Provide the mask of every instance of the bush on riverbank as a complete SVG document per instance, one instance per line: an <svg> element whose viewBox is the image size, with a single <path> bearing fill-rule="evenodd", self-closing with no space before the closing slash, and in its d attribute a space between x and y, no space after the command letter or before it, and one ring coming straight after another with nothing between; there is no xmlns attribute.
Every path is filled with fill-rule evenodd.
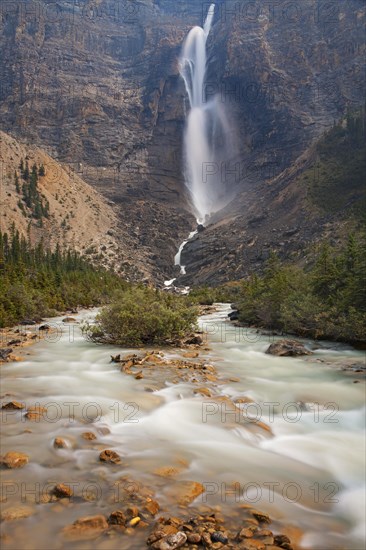
<svg viewBox="0 0 366 550"><path fill-rule="evenodd" d="M366 279L366 241L365 236L357 240L352 234L346 246L338 253L327 244L322 245L313 268L307 271L297 266L283 265L274 255L270 259L262 276L253 275L242 283L242 288L238 299L239 319L242 323L269 328L308 337L330 339L357 343L366 341L366 303L365 299Z"/></svg>
<svg viewBox="0 0 366 550"><path fill-rule="evenodd" d="M117 289L124 289L129 285L116 275L103 269L97 269L75 252L68 251L62 252L58 247L52 252L44 247L41 241L36 247L32 247L26 239L20 237L18 232L14 230L10 237L6 234L0 233L0 327L14 325L25 318L30 319L45 316L52 316L65 309L80 306L88 307L104 304L109 301Z"/></svg>
<svg viewBox="0 0 366 550"><path fill-rule="evenodd" d="M85 327L92 340L105 343L111 343L124 346L137 346L151 344L169 344L177 341L194 330L198 314L197 308L190 306L184 297L171 294L145 287L131 287L117 297L112 304L105 307L98 316L95 325Z"/></svg>

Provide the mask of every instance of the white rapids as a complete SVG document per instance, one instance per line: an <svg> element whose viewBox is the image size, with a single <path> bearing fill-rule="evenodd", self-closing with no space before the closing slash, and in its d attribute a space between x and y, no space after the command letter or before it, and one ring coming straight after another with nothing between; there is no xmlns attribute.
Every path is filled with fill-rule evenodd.
<svg viewBox="0 0 366 550"><path fill-rule="evenodd" d="M62 337L52 342L40 342L30 347L26 361L5 364L1 367L2 385L2 402L12 399L25 402L27 407L39 403L47 408L47 419L38 423L26 421L21 411L2 411L3 428L2 451L18 450L29 454L29 464L22 469L3 472L3 483L9 489L2 501L2 509L20 505L34 506L33 515L25 520L2 523L11 540L5 548L44 549L73 548L62 544L61 528L82 516L110 512L110 485L124 474L153 487L164 511L179 514L174 498L174 479L163 479L153 473L160 466L181 465L182 470L177 479L201 482L207 491L194 503L219 507L231 516L242 502L269 513L274 521L270 529L281 533L281 525L293 525L305 533L301 541L302 547L314 550L364 549L365 391L364 381L354 384L355 378L319 361L361 361L364 354L347 346L317 343L313 355L305 358L273 357L264 353L269 344L269 337L260 336L253 330L238 329L227 321L229 306L219 305L217 313L200 317L200 324L211 351L202 351L200 356L216 367L223 384L216 387L217 394L242 403L235 414L226 404L192 393L196 386L190 382L179 382L154 391L154 380L138 380L121 372L110 360L110 355L134 351L94 344L83 337L77 325L63 326ZM61 507L58 503L34 503L34 495L43 487L61 482L77 484L79 493L88 487L101 492L95 501L83 500ZM107 448L117 451L123 457L123 467L117 471L98 462L99 450ZM119 544L118 548L142 548L145 544L141 535ZM52 444L55 437L62 437L69 443L66 449L55 449ZM115 549L116 540L109 543L97 540L93 541L95 548ZM87 443L80 438L84 431L93 431L99 438ZM272 433L256 427L258 419L270 427ZM168 357L181 354L179 350L165 350ZM82 312L77 319L93 316L93 312ZM61 317L48 321L61 327ZM32 529L32 540L27 535Z"/></svg>

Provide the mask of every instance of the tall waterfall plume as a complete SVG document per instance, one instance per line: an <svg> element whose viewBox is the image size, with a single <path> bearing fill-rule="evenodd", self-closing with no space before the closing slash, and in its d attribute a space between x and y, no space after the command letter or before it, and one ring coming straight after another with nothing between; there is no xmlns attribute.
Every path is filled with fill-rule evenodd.
<svg viewBox="0 0 366 550"><path fill-rule="evenodd" d="M197 26L192 28L185 39L180 60L180 73L184 80L189 102L189 111L187 115L184 136L184 156L185 182L190 194L195 214L199 223L205 223L211 214L223 208L232 198L226 175L226 169L230 160L234 154L234 145L232 136L222 100L218 94L208 100L206 96L206 80L207 58L206 44L212 25L215 9L215 5L211 3L203 28Z"/></svg>

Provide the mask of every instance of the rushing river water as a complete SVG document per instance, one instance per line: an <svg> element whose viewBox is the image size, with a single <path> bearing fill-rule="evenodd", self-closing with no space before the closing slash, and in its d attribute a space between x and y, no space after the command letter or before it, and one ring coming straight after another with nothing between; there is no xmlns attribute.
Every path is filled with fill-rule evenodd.
<svg viewBox="0 0 366 550"><path fill-rule="evenodd" d="M37 422L28 422L21 411L2 411L3 429L2 455L13 449L27 453L31 459L24 469L3 471L3 509L20 504L33 507L30 518L4 523L4 549L90 548L90 542L67 542L61 537L60 530L79 517L99 513L107 514L114 510L112 484L124 474L152 488L164 512L179 513L174 497L174 479L157 476L154 472L161 466L180 466L182 470L177 479L201 482L207 490L194 504L218 506L228 515L236 515L239 503L249 503L274 518L273 530L280 530L282 525L294 525L305 533L302 542L303 548L360 550L364 548L365 511L364 458L365 387L363 380L347 375L328 363L353 360L362 361L365 355L346 346L318 343L312 356L301 358L282 358L265 355L270 338L232 326L227 320L228 306L219 306L217 313L201 317L200 323L211 349L200 354L216 367L223 380L233 380L217 386L216 393L241 402L242 411L234 414L226 402L193 395L193 384L182 382L154 390L154 379L138 380L121 372L110 360L110 355L122 350L108 346L100 346L87 341L75 325L64 326L62 337L53 343L42 341L31 347L25 361L2 365L1 395L3 403L12 399L25 402L28 407L39 403L47 408L47 418ZM40 494L59 482L74 484L76 494L95 496L68 502L38 503ZM111 549L143 548L145 535L136 533L129 539L121 537L93 541L93 547ZM98 461L99 452L106 448L116 450L123 458L123 467L115 469ZM54 437L63 437L68 443L68 449L54 449ZM82 440L81 433L92 430L99 438L94 441ZM256 420L266 423L272 432L256 429ZM93 312L82 312L78 318L92 317ZM164 351L168 357L179 355L179 351ZM61 325L61 318L51 320Z"/></svg>

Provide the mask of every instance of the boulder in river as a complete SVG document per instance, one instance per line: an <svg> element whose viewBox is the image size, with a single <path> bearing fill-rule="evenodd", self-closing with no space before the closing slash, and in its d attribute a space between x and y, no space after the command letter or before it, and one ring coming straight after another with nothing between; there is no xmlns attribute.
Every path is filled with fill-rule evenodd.
<svg viewBox="0 0 366 550"><path fill-rule="evenodd" d="M25 453L23 453L15 451L10 451L5 454L5 456L0 458L0 464L7 467L7 468L14 469L21 468L25 466L28 462L29 458Z"/></svg>
<svg viewBox="0 0 366 550"><path fill-rule="evenodd" d="M202 337L197 335L193 335L185 340L184 343L184 344L191 345L201 345L203 342Z"/></svg>
<svg viewBox="0 0 366 550"><path fill-rule="evenodd" d="M294 340L279 340L278 342L272 343L266 351L266 354L274 355L279 356L295 356L312 355L312 352L305 347L301 342Z"/></svg>
<svg viewBox="0 0 366 550"><path fill-rule="evenodd" d="M117 452L110 450L106 450L102 451L99 456L100 461L110 463L116 464L120 464L122 462L121 458L118 454Z"/></svg>
<svg viewBox="0 0 366 550"><path fill-rule="evenodd" d="M60 483L55 486L52 492L58 498L69 498L73 495L73 491L70 486L63 483Z"/></svg>
<svg viewBox="0 0 366 550"><path fill-rule="evenodd" d="M2 405L1 409L10 410L20 410L25 408L25 405L26 404L15 401L11 401Z"/></svg>
<svg viewBox="0 0 366 550"><path fill-rule="evenodd" d="M239 311L236 310L231 312L228 315L228 316L230 320L231 321L235 321L239 319Z"/></svg>
<svg viewBox="0 0 366 550"><path fill-rule="evenodd" d="M67 448L68 446L67 442L62 438L58 437L56 437L53 444L54 448L58 448L59 449L63 448Z"/></svg>

